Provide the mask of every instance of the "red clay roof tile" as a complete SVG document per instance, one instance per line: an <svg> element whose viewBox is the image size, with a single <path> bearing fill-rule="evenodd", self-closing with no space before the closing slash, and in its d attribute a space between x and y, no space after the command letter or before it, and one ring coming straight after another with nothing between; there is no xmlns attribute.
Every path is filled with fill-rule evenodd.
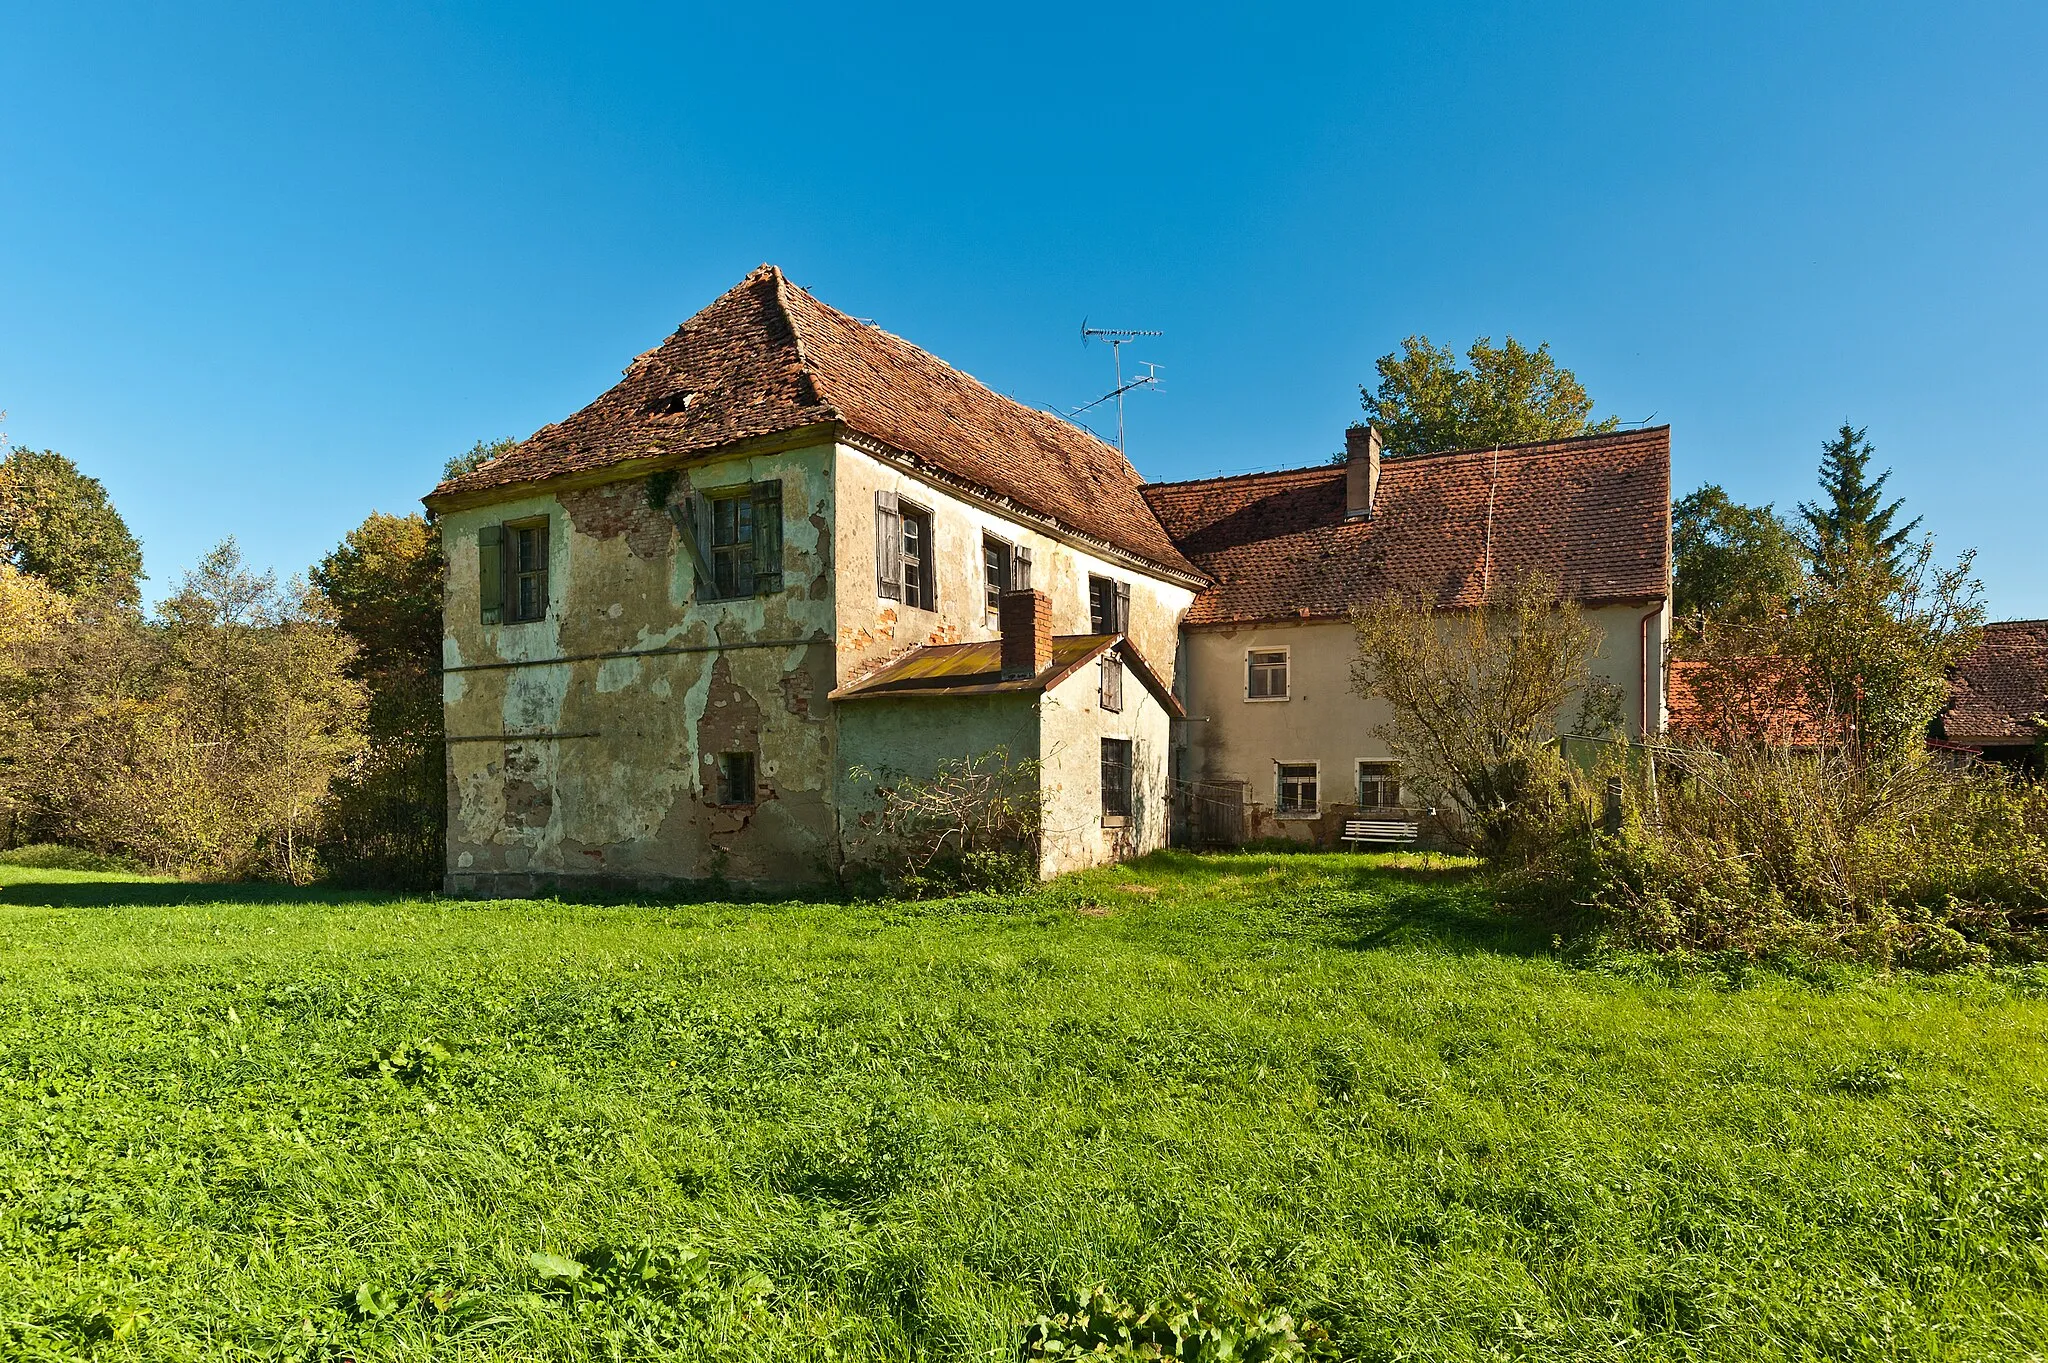
<svg viewBox="0 0 2048 1363"><path fill-rule="evenodd" d="M765 264L682 325L665 343L635 359L619 384L564 421L545 427L500 458L434 489L433 499L519 485L606 467L628 459L707 452L734 442L830 422L1153 565L1199 579L1145 503L1138 474L1119 452L1063 420L1005 398L899 337L829 307Z"/></svg>
<svg viewBox="0 0 2048 1363"><path fill-rule="evenodd" d="M1669 426L1543 443L1384 460L1373 517L1352 522L1345 519L1346 470L1343 464L1145 487L1145 496L1181 550L1215 582L1199 595L1186 621L1196 626L1298 617L1339 617L1392 591L1422 593L1444 609L1478 604L1489 569L1496 583L1536 569L1553 575L1572 598L1585 602L1657 600L1669 594Z"/></svg>
<svg viewBox="0 0 2048 1363"><path fill-rule="evenodd" d="M1959 665L1951 683L1951 700L1940 721L1943 737L1952 742L1991 745L2014 745L2035 742L2042 736L2037 724L2048 721L2048 620L1999 621L1984 625L1978 647Z"/></svg>

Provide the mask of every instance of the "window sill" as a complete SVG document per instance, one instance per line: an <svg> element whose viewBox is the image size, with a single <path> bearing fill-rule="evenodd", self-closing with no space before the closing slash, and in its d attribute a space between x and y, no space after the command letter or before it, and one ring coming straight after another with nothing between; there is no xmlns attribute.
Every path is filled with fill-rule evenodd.
<svg viewBox="0 0 2048 1363"><path fill-rule="evenodd" d="M1100 823L1105 829L1114 828L1123 828L1129 826L1130 818L1126 815L1103 815Z"/></svg>
<svg viewBox="0 0 2048 1363"><path fill-rule="evenodd" d="M1315 820L1323 817L1320 809L1307 809L1290 808L1286 809L1275 809L1274 818L1281 820Z"/></svg>
<svg viewBox="0 0 2048 1363"><path fill-rule="evenodd" d="M1245 703L1283 703L1291 699L1290 695L1255 697L1250 696L1244 697Z"/></svg>

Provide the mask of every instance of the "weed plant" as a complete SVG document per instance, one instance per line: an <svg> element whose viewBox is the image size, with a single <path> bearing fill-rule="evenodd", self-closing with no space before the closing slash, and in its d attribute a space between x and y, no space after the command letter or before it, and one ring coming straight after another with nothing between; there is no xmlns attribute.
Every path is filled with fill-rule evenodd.
<svg viewBox="0 0 2048 1363"><path fill-rule="evenodd" d="M1203 1357L1501 1359L2021 1359L2048 1354L2048 975L2039 967L1891 977L1841 963L1783 970L1734 954L1697 969L1658 955L1575 958L1496 904L1468 866L1412 857L1166 855L1011 896L849 905L477 903L183 884L50 869L0 868L0 1357L11 1359L1010 1359L1203 1342Z"/></svg>

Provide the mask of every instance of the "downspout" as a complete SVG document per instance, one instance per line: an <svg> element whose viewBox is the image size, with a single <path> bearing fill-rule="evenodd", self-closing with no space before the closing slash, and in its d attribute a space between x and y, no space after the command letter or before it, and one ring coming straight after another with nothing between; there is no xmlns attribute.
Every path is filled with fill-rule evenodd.
<svg viewBox="0 0 2048 1363"><path fill-rule="evenodd" d="M1651 713L1650 706L1649 629L1651 622L1661 617L1665 607L1664 599L1659 599L1655 608L1640 618L1639 625L1640 669L1639 678L1639 736L1646 741L1652 735L1649 723Z"/></svg>

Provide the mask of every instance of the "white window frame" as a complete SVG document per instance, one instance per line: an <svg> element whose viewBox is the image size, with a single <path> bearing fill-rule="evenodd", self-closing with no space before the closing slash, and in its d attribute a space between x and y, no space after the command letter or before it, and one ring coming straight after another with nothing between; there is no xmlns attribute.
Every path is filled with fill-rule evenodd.
<svg viewBox="0 0 2048 1363"><path fill-rule="evenodd" d="M1248 647L1245 651L1242 679L1243 699L1248 703L1288 702L1292 697L1292 681L1291 650L1289 646L1264 646L1260 647ZM1285 688L1282 694L1271 696L1255 696L1251 694L1251 671L1253 654L1280 654L1285 672Z"/></svg>
<svg viewBox="0 0 2048 1363"><path fill-rule="evenodd" d="M1401 808L1404 791L1401 763L1393 759L1358 758L1356 762L1354 796L1360 803L1360 808ZM1363 803L1364 783L1367 778L1364 770L1366 766L1393 767L1392 779L1396 798L1393 803L1368 806ZM1374 776L1374 780L1390 779L1385 776Z"/></svg>
<svg viewBox="0 0 2048 1363"><path fill-rule="evenodd" d="M1322 816L1320 762L1315 760L1284 761L1276 760L1274 764L1274 812L1277 819L1313 819ZM1288 808L1283 804L1282 795L1283 790L1282 773L1285 768L1307 767L1313 771L1316 788L1316 803L1306 808Z"/></svg>

